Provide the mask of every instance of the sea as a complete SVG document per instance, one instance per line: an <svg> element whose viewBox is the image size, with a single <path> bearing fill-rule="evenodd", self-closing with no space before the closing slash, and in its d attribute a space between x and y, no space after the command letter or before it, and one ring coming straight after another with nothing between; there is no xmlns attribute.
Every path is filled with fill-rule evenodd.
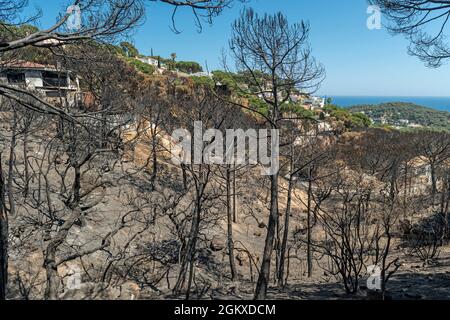
<svg viewBox="0 0 450 320"><path fill-rule="evenodd" d="M387 96L333 96L332 99L332 103L339 106L344 107L348 107L356 105L369 104L376 104L392 102L402 102L413 103L419 105L437 110L450 112L450 97L423 97Z"/></svg>

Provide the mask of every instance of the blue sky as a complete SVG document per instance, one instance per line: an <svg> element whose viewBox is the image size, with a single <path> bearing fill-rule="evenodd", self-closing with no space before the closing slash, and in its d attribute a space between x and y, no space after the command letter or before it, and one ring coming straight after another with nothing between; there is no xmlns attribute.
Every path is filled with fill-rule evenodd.
<svg viewBox="0 0 450 320"><path fill-rule="evenodd" d="M333 96L340 95L399 96L450 96L450 63L438 69L428 69L418 59L407 54L408 42L400 36L393 37L385 30L370 30L366 27L367 15L367 4L365 0L252 0L245 6L252 6L258 13L282 11L292 23L304 20L309 21L311 26L310 40L315 57L325 66L327 77L318 94ZM220 67L220 57L222 49L227 47L232 23L245 5L238 2L215 20L213 26L205 25L200 34L195 27L192 12L180 10L176 19L178 29L183 32L177 35L170 30L172 10L166 5L149 1L147 7L146 23L135 31L132 40L142 53L150 55L152 47L155 54L167 57L173 52L177 53L178 59L196 61L204 65L207 60L210 71ZM43 9L44 13L40 26L44 27L55 21L55 16L67 1L52 0L44 2L33 0L32 3Z"/></svg>

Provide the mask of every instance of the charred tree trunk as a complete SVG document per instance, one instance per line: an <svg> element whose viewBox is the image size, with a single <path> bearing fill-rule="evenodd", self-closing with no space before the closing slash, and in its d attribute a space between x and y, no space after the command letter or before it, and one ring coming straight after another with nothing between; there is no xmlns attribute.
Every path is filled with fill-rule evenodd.
<svg viewBox="0 0 450 320"><path fill-rule="evenodd" d="M286 207L285 214L284 228L282 242L280 252L280 256L278 276L277 275L278 281L278 286L284 286L284 273L286 256L286 252L289 233L290 214L291 210L292 199L293 181L293 177L291 176L289 181Z"/></svg>
<svg viewBox="0 0 450 320"><path fill-rule="evenodd" d="M181 168L182 168L182 172L183 186L184 190L187 190L188 188L187 174L186 170L185 165L182 165Z"/></svg>
<svg viewBox="0 0 450 320"><path fill-rule="evenodd" d="M188 284L186 294L186 300L190 300L190 294L193 280L194 276L194 263L195 265L194 259L191 259L191 261L189 261L189 273ZM195 256L195 251L194 254Z"/></svg>
<svg viewBox="0 0 450 320"><path fill-rule="evenodd" d="M234 167L234 169L232 173L233 187L232 195L233 197L233 211L232 209L233 217L233 223L237 223L237 215L236 200L237 202L236 193L236 167Z"/></svg>
<svg viewBox="0 0 450 320"><path fill-rule="evenodd" d="M81 194L80 196L81 186L81 169L79 166L75 166L74 168L75 174L73 188L73 192L74 196L73 203L75 204L79 204L80 202Z"/></svg>
<svg viewBox="0 0 450 320"><path fill-rule="evenodd" d="M61 281L58 271L58 266L56 258L58 248L64 243L70 230L75 223L75 222L79 220L82 214L81 208L79 206L74 209L69 217L61 227L57 234L51 239L44 252L44 267L46 271L46 283L45 298L50 300L54 300L58 299L59 288Z"/></svg>
<svg viewBox="0 0 450 320"><path fill-rule="evenodd" d="M386 271L387 259L389 254L391 243L391 239L392 237L390 233L389 226L386 231L387 235L387 242L385 250L383 256L382 260L381 277L381 298L382 300L386 300L386 292L387 288L386 284L387 280L387 269Z"/></svg>
<svg viewBox="0 0 450 320"><path fill-rule="evenodd" d="M28 132L26 128L24 135L23 147L24 165L24 185L23 194L24 198L28 197L29 188L30 176L29 172L28 153Z"/></svg>
<svg viewBox="0 0 450 320"><path fill-rule="evenodd" d="M436 193L437 193L437 184L436 171L436 167L434 163L432 163L431 166L431 177L432 191L432 195L433 201L434 201Z"/></svg>
<svg viewBox="0 0 450 320"><path fill-rule="evenodd" d="M1 154L0 157L0 300L6 300L6 295L8 279L8 239L9 231L8 220L8 216L5 205L5 196L4 180Z"/></svg>
<svg viewBox="0 0 450 320"><path fill-rule="evenodd" d="M446 171L444 175L442 190L440 209L441 216L444 224L442 238L443 241L447 241L449 236L450 231L449 224L449 214L450 192L450 171Z"/></svg>
<svg viewBox="0 0 450 320"><path fill-rule="evenodd" d="M237 274L235 261L234 254L233 228L231 201L231 175L230 168L228 165L226 175L227 209L227 237L228 249L229 259L231 274L231 281L235 281Z"/></svg>
<svg viewBox="0 0 450 320"><path fill-rule="evenodd" d="M291 142L290 149L290 159L289 163L290 169L288 186L284 225L283 236L282 241L280 247L279 259L279 263L277 275L278 286L282 287L284 284L284 280L286 252L287 245L289 233L289 228L290 218L292 199L292 195L294 179L294 152L293 145Z"/></svg>
<svg viewBox="0 0 450 320"><path fill-rule="evenodd" d="M195 258L196 251L196 247L198 236L200 224L202 207L203 187L202 185L200 190L197 190L196 203L192 222L189 237L188 242L186 246L185 251L181 260L180 269L177 281L175 285L173 290L174 294L179 294L183 290L186 281L186 277L189 271L188 287L186 294L186 298L189 299L190 295L191 277L193 273L193 265Z"/></svg>
<svg viewBox="0 0 450 320"><path fill-rule="evenodd" d="M261 267L257 283L255 294L255 300L263 300L266 298L267 290L270 278L270 268L275 236L278 217L278 173L271 177L271 196L270 211L268 227Z"/></svg>
<svg viewBox="0 0 450 320"><path fill-rule="evenodd" d="M312 191L312 182L311 171L309 171L308 185L307 206L307 272L308 278L312 277L313 268L312 257L312 234L311 213Z"/></svg>
<svg viewBox="0 0 450 320"><path fill-rule="evenodd" d="M44 252L44 267L46 271L46 282L45 299L54 300L58 299L59 288L61 281L58 271L57 256L57 252L59 248L65 241L71 228L72 228L75 223L80 222L83 224L83 214L80 206L81 196L81 169L79 164L73 164L74 171L73 194L73 199L69 205L71 212L67 219L53 238L49 242Z"/></svg>
<svg viewBox="0 0 450 320"><path fill-rule="evenodd" d="M151 189L154 190L157 176L158 168L157 146L157 139L156 135L157 133L155 128L154 132L152 129L152 156L153 160L152 165L152 173L150 181L151 185Z"/></svg>
<svg viewBox="0 0 450 320"><path fill-rule="evenodd" d="M8 173L7 188L9 208L9 215L14 216L16 211L15 204L13 189L14 168L15 154L15 149L17 141L17 114L14 109L13 116L13 121L12 134L10 146L10 150L8 164Z"/></svg>

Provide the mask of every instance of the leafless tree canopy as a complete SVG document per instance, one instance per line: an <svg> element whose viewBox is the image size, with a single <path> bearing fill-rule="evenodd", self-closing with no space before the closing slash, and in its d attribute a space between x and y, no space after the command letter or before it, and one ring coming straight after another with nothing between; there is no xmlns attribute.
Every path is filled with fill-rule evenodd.
<svg viewBox="0 0 450 320"><path fill-rule="evenodd" d="M144 0L74 0L72 5L78 5L82 14L82 25L80 30L68 30L65 24L72 13L65 12L54 25L47 29L29 35L24 39L18 39L13 42L8 42L3 39L0 40L0 52L4 52L16 49L30 45L50 45L46 40L57 40L52 43L53 46L58 41L63 42L94 38L98 40L105 40L114 35L121 34L131 29L142 21L144 14ZM225 8L229 8L234 0L200 0L188 1L166 0L148 0L151 1L159 1L163 3L174 7L174 11L172 19L173 25L175 29L175 17L176 13L179 8L187 8L191 9L196 19L197 26L201 29L201 19L205 19L208 23L212 23L212 19L220 14ZM26 21L18 19L22 12L28 5L28 0L16 0L12 1L0 1L0 29L8 29L9 26L23 23ZM38 12L34 18L37 18Z"/></svg>
<svg viewBox="0 0 450 320"><path fill-rule="evenodd" d="M236 69L249 75L248 79L250 87L256 88L255 94L263 96L266 103L272 106L281 105L289 99L294 89L309 93L316 92L325 76L324 68L313 57L308 41L310 28L307 23L290 24L281 12L273 16L266 15L261 17L250 9L243 12L240 18L233 25L233 31L230 43L230 49L236 63Z"/></svg>
<svg viewBox="0 0 450 320"><path fill-rule="evenodd" d="M450 16L450 2L445 0L428 1L418 0L369 0L371 4L378 5L390 22L388 26L391 31L396 34L404 34L411 42L409 49L410 54L417 56L426 63L429 67L438 67L444 63L446 59L450 58L450 50L447 37L448 33L448 24Z"/></svg>
<svg viewBox="0 0 450 320"><path fill-rule="evenodd" d="M201 20L204 20L208 23L212 23L214 17L218 16L225 9L231 7L231 6L235 0L149 0L152 1L159 1L163 3L168 4L174 7L172 18L172 26L174 31L178 32L176 26L175 17L177 12L179 8L186 8L191 9L194 15L196 20L196 24L199 30L202 30L202 25ZM246 2L248 0L238 0L242 2Z"/></svg>
<svg viewBox="0 0 450 320"><path fill-rule="evenodd" d="M13 23L18 21L16 20L20 20L19 15L22 11L28 4L28 0L23 0L13 1L4 0L0 1L0 21L3 23Z"/></svg>
<svg viewBox="0 0 450 320"><path fill-rule="evenodd" d="M142 20L144 12L142 0L122 0L118 1L114 0L101 1L91 0L87 1L77 0L72 4L79 6L82 13L82 22L80 28L75 30L69 30L66 23L71 14L67 13L61 16L55 24L47 29L34 32L26 36L11 40L1 39L0 46L0 52L2 53L23 48L27 46L50 47L68 43L68 42L86 39L107 40L116 35L121 34L135 26ZM26 4L23 0L15 1L17 4L15 10L11 9L11 15L0 24L1 28L7 29L10 23L14 21L14 14L18 12Z"/></svg>

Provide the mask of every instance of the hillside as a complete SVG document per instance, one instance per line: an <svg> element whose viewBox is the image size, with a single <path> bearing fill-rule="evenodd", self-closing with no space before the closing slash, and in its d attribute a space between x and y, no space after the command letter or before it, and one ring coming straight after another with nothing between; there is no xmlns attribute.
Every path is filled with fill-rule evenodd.
<svg viewBox="0 0 450 320"><path fill-rule="evenodd" d="M350 107L349 110L353 113L363 113L370 117L375 124L382 125L389 125L404 128L414 128L425 127L442 130L450 131L450 113L445 111L440 111L410 103L395 102L393 103L387 103L376 105L361 105Z"/></svg>
<svg viewBox="0 0 450 320"><path fill-rule="evenodd" d="M305 88L319 87L326 73L304 50L303 34L307 34L307 24L289 27L281 14L260 19L249 10L234 26L232 43L243 53L235 56L236 70L195 73L195 62L179 62L174 52L169 59L141 54L130 42L114 46L95 41L67 44L55 53L33 41L31 50L11 55L14 59L38 61L49 65L24 64L18 67L7 63L0 81L0 296L0 300L97 300L182 300L331 300L450 299L450 131L449 114L406 103L342 108L305 93ZM264 44L255 45L254 38L265 30ZM239 30L251 20L256 21L247 29ZM297 53L303 54L296 69ZM296 74L299 67L309 71ZM32 41L24 30L25 41ZM205 4L207 0L189 1Z"/></svg>

